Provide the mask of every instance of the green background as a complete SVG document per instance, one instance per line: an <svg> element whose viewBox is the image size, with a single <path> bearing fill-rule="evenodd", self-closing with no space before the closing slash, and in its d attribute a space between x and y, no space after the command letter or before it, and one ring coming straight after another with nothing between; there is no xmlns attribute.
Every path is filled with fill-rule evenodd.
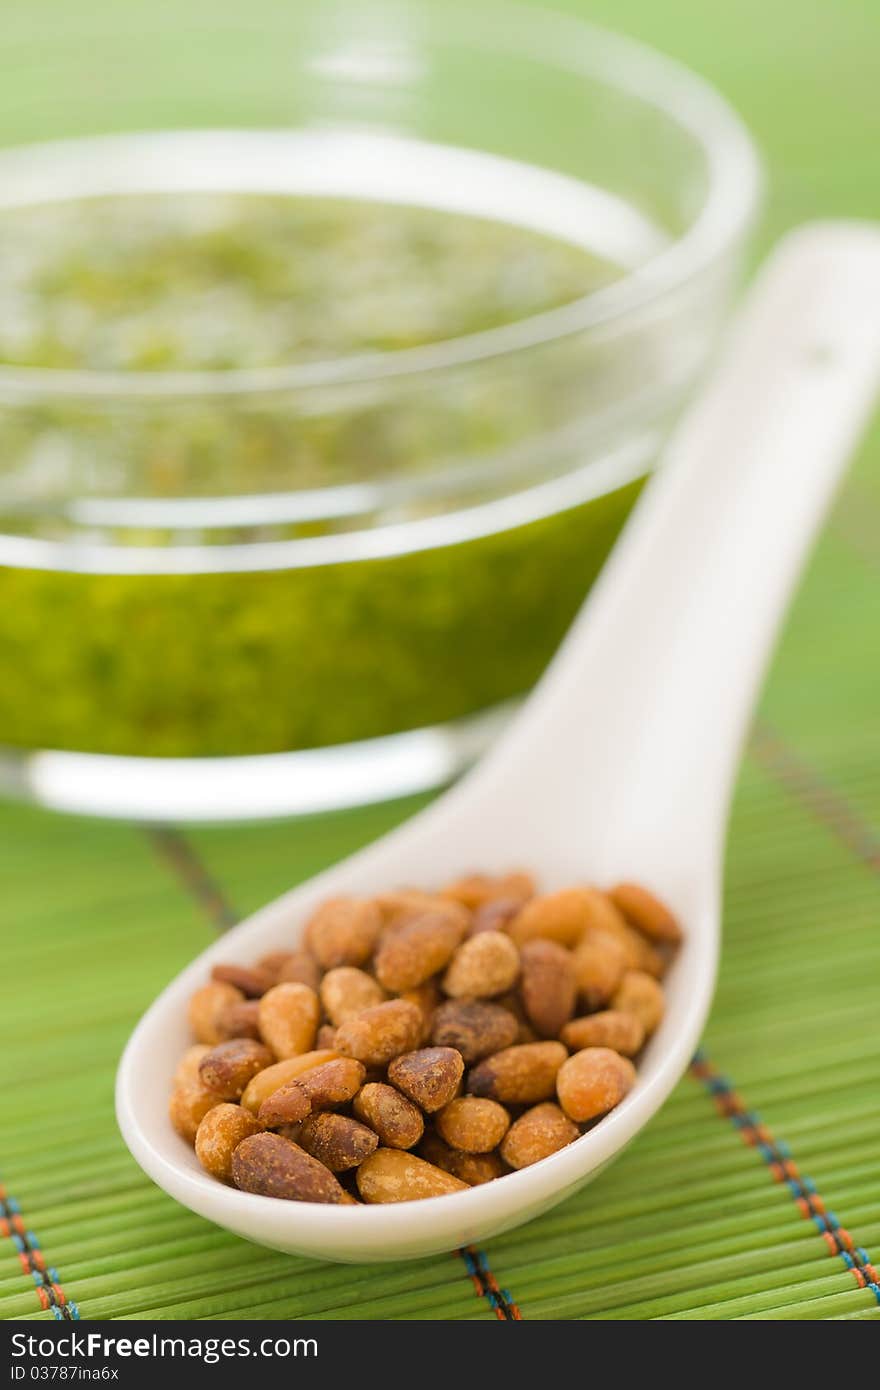
<svg viewBox="0 0 880 1390"><path fill-rule="evenodd" d="M0 807L4 1002L0 1020L4 1081L0 1168L8 1195L0 1241L0 1313L11 1318L51 1318L56 1283L84 1317L287 1317L856 1319L880 1316L880 1292L869 1256L880 1251L877 985L880 978L880 757L877 634L880 630L880 437L875 429L855 463L796 603L769 681L741 775L730 838L721 983L705 1043L711 1062L684 1079L670 1103L607 1175L549 1215L476 1251L394 1266L339 1267L283 1257L237 1241L178 1207L142 1178L117 1136L111 1108L114 1064L134 1020L168 976L203 945L213 929L386 828L411 808L399 805L310 822L160 835ZM568 7L632 33L699 68L737 104L763 148L770 194L757 246L762 252L789 226L816 216L880 217L880 8L874 0L619 1ZM7 55L42 24L76 24L71 0L5 1ZM14 97L0 95L0 131L9 139L28 94L20 69ZM101 0L108 17L126 8Z"/></svg>

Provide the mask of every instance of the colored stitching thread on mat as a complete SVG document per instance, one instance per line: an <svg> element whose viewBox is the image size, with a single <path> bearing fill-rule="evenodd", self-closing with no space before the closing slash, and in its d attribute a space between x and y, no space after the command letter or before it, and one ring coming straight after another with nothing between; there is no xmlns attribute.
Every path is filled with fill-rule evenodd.
<svg viewBox="0 0 880 1390"><path fill-rule="evenodd" d="M751 752L762 767L818 821L832 831L843 844L867 867L880 873L880 838L836 788L825 781L818 772L797 755L770 726L760 720L752 735Z"/></svg>
<svg viewBox="0 0 880 1390"><path fill-rule="evenodd" d="M833 529L852 551L856 552L861 560L875 569L880 565L880 552L877 547L876 520L869 514L872 510L872 500L854 480L850 480L846 490L838 501L833 520Z"/></svg>
<svg viewBox="0 0 880 1390"><path fill-rule="evenodd" d="M145 831L158 852L171 866L186 888L202 907L217 930L223 932L235 925L240 918L226 898L219 884L208 871L188 840L177 830L169 826L149 826Z"/></svg>
<svg viewBox="0 0 880 1390"><path fill-rule="evenodd" d="M717 1071L701 1048L695 1055L691 1065L692 1073L711 1095L720 1114L731 1122L746 1144L758 1150L776 1182L785 1182L804 1219L812 1220L826 1244L830 1255L840 1257L860 1288L868 1288L880 1305L880 1278L865 1249L854 1244L850 1234L827 1208L809 1178L801 1175L792 1159L787 1145L773 1136L756 1113L747 1109L739 1095L727 1078Z"/></svg>
<svg viewBox="0 0 880 1390"><path fill-rule="evenodd" d="M25 1227L18 1203L8 1195L4 1187L0 1184L0 1236L8 1238L16 1248L23 1273L33 1279L39 1304L44 1311L51 1310L55 1320L79 1320L80 1316L77 1305L67 1299L56 1268L47 1265L35 1235Z"/></svg>
<svg viewBox="0 0 880 1390"><path fill-rule="evenodd" d="M216 929L222 932L234 925L240 918L221 889L202 862L189 840L178 829L168 826L147 827L147 832L162 858L169 863L184 886L201 906ZM458 1250L479 1296L487 1298L499 1320L522 1320L521 1312L507 1291L499 1288L484 1252L470 1246Z"/></svg>
<svg viewBox="0 0 880 1390"><path fill-rule="evenodd" d="M500 1288L489 1266L485 1252L473 1246L461 1247L457 1252L463 1260L479 1297L485 1297L489 1302L498 1320L523 1320L518 1306L512 1299L508 1291Z"/></svg>

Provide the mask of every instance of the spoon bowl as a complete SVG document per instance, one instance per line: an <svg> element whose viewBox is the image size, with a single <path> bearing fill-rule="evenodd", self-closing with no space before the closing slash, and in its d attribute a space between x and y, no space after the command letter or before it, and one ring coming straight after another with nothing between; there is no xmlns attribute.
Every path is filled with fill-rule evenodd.
<svg viewBox="0 0 880 1390"><path fill-rule="evenodd" d="M690 935L668 978L668 1014L645 1050L634 1089L614 1112L582 1139L540 1163L469 1191L410 1203L355 1208L284 1202L236 1191L221 1184L202 1170L192 1149L171 1128L168 1118L169 1079L183 1051L191 1042L186 1022L187 998L208 977L211 965L219 961L249 963L269 950L293 940L292 921L303 921L327 893L367 891L387 885L386 876L373 877L358 856L345 864L353 873L325 875L242 923L204 953L177 978L143 1020L120 1069L117 1104L120 1127L133 1154L147 1174L186 1207L248 1239L283 1251L345 1261L375 1261L424 1256L477 1242L535 1216L587 1182L621 1150L655 1112L682 1075L698 1041L711 994L700 981L714 981L719 918L711 908ZM581 863L574 863L565 883L584 873Z"/></svg>
<svg viewBox="0 0 880 1390"><path fill-rule="evenodd" d="M536 691L487 757L448 793L390 835L260 910L202 953L156 1000L133 1033L118 1070L116 1104L123 1137L145 1173L185 1206L248 1239L284 1251L353 1262L422 1256L480 1241L537 1215L592 1179L639 1132L675 1086L694 1052L711 1002L719 952L723 842L731 789L750 712L781 615L839 475L871 405L880 377L880 232L857 224L827 224L789 236L757 282L714 379L680 429L600 580ZM667 1014L642 1055L634 1088L619 1106L574 1143L533 1166L471 1190L415 1202L358 1208L280 1201L228 1188L202 1171L191 1149L172 1131L167 1112L169 1080L188 1037L187 1000L218 961L247 964L276 947L293 948L308 917L323 898L342 894L365 895L409 883L432 886L469 871L502 872L518 865L534 870L543 890L579 882L642 881L667 901L684 926L685 938L667 978Z"/></svg>

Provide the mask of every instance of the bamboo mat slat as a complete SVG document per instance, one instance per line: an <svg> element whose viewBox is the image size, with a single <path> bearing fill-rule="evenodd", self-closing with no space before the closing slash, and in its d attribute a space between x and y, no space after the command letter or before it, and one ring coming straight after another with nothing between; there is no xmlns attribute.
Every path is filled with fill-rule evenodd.
<svg viewBox="0 0 880 1390"><path fill-rule="evenodd" d="M0 1318L236 1318L854 1320L880 1317L880 1287L871 1258L880 1259L880 1031L877 1027L880 960L880 429L876 427L857 460L803 585L770 676L740 778L731 829L725 887L725 942L719 988L701 1054L660 1115L597 1182L537 1221L473 1250L404 1265L335 1266L268 1252L229 1236L177 1206L142 1176L118 1138L111 1104L115 1063L133 1024L160 987L221 927L388 828L418 805L415 801L302 823L157 834L0 805L0 942L2 949L0 1160ZM569 6L612 21L688 59L721 82L757 128L768 158L773 195L763 244L788 224L819 212L880 216L876 164L880 119L870 58L880 40L880 14L854 0L817 0L808 26L791 0L774 7L748 0L728 12L687 0L652 6L645 0L571 0ZM0 134L14 135L12 110L0 110ZM41 0L32 13L56 14L61 0ZM16 33L33 22L21 11Z"/></svg>

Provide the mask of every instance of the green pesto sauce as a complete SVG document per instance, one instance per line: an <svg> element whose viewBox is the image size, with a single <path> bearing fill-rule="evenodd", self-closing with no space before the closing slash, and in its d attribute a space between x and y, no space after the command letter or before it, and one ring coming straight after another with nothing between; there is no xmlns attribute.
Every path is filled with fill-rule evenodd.
<svg viewBox="0 0 880 1390"><path fill-rule="evenodd" d="M634 484L554 517L474 541L392 558L285 571L190 575L91 575L0 567L0 743L125 754L214 755L282 751L375 736L465 715L527 689L544 667L601 565L639 490ZM141 371L272 366L425 344L496 326L569 302L615 274L583 250L522 229L431 210L333 200L232 195L136 196L4 213L0 230L0 361L22 365ZM584 363L562 368L551 351L513 389L491 373L444 398L428 384L397 399L329 402L304 413L285 400L190 402L120 409L48 402L25 410L0 407L0 530L60 539L52 504L61 495L196 496L271 491L434 470L443 456L481 460L567 417ZM323 524L269 526L244 539L277 540L333 529ZM133 544L168 544L168 535L114 531L104 539ZM235 531L196 536L199 543L240 541ZM15 506L23 496L46 500L45 509Z"/></svg>
<svg viewBox="0 0 880 1390"><path fill-rule="evenodd" d="M0 728L6 743L116 753L171 755L251 753L319 746L411 728L468 714L529 688L553 652L603 561L639 491L636 483L577 509L481 540L394 558L318 568L226 576L101 576L18 570L0 571L0 645L7 677L0 684Z"/></svg>
<svg viewBox="0 0 880 1390"><path fill-rule="evenodd" d="M154 371L268 367L420 346L496 327L569 302L615 276L615 270L577 246L523 228L433 209L349 200L276 195L202 194L132 194L5 210L0 217L0 362L40 367Z"/></svg>

